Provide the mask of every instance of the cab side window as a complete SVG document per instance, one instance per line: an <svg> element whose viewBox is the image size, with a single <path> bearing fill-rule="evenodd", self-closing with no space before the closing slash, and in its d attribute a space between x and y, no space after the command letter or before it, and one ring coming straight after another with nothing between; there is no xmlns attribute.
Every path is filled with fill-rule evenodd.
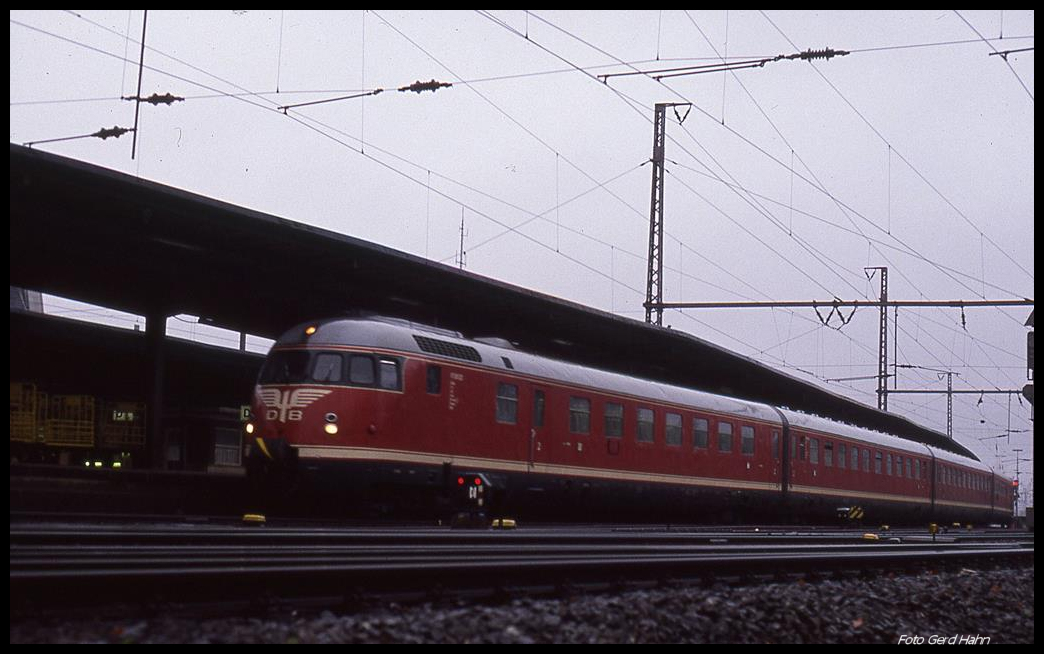
<svg viewBox="0 0 1044 654"><path fill-rule="evenodd" d="M343 381L343 363L341 354L321 352L316 355L312 375L313 381L324 383L334 383Z"/></svg>
<svg viewBox="0 0 1044 654"><path fill-rule="evenodd" d="M352 355L350 359L349 368L349 380L352 384L362 386L373 386L375 382L376 377L374 361L372 357L367 355Z"/></svg>
<svg viewBox="0 0 1044 654"><path fill-rule="evenodd" d="M401 390L401 380L399 372L399 362L394 359L382 359L379 360L379 376L378 380L380 388L388 390Z"/></svg>

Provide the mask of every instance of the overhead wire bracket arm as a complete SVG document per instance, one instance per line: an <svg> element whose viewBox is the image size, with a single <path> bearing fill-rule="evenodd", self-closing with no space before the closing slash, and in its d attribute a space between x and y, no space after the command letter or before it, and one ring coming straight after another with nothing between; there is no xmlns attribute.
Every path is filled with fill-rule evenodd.
<svg viewBox="0 0 1044 654"><path fill-rule="evenodd" d="M104 140L110 137L118 138L124 134L135 131L134 128L123 128L115 125L113 128L103 128L94 133L76 136L44 140L35 141L23 143L26 147L32 147L37 144L48 143L88 138L99 138Z"/></svg>
<svg viewBox="0 0 1044 654"><path fill-rule="evenodd" d="M647 75L658 81L667 78L691 75L722 72L752 68L764 67L767 63L785 60L802 60L811 61L817 59L828 59L838 56L849 55L849 51L825 48L820 50L809 50L788 55L779 54L774 57L728 62L691 66L655 69L643 71L635 70L625 72L601 74L596 77L606 83L610 77L617 77L639 75Z"/></svg>
<svg viewBox="0 0 1044 654"><path fill-rule="evenodd" d="M289 105L276 108L286 114L289 109L339 101L349 99L357 98L380 94L384 89L378 88L371 91L345 96Z"/></svg>
<svg viewBox="0 0 1044 654"><path fill-rule="evenodd" d="M998 55L1007 61L1007 56L1010 54L1029 51L1033 51L1034 49L1032 46L1027 48L1015 49L1003 51L995 52L988 53L988 56L993 56Z"/></svg>
<svg viewBox="0 0 1044 654"><path fill-rule="evenodd" d="M322 100L287 105L278 107L278 110L286 114L289 109L321 104L376 95L384 92L384 88L376 88L376 89L366 92ZM427 82L417 81L409 85L400 87L396 90L400 92L407 92L411 91L419 94L425 91L435 91L441 88L454 86L448 82L440 82L433 79Z"/></svg>

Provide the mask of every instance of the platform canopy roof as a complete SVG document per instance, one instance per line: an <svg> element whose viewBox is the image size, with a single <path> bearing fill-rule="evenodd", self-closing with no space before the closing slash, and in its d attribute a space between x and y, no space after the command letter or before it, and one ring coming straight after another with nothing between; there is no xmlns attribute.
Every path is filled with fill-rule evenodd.
<svg viewBox="0 0 1044 654"><path fill-rule="evenodd" d="M300 321L364 311L386 314L460 331L469 337L494 336L512 341L521 348L590 365L791 408L903 436L973 457L970 451L940 433L826 390L689 334L632 320L414 256L369 242L240 207L89 164L11 144L10 149L10 284L145 316L188 314L203 317L222 327L273 338Z"/></svg>

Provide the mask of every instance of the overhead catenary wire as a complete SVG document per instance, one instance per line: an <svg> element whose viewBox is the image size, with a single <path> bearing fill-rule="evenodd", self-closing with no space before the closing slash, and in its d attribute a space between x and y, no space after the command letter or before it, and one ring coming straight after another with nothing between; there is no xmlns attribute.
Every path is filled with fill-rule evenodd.
<svg viewBox="0 0 1044 654"><path fill-rule="evenodd" d="M626 65L625 62L600 48L577 36L567 31L539 16L540 15L532 14L538 20L552 28L559 31L608 57L614 59L620 63ZM534 44L567 63L572 65L581 72L597 80L597 78L591 75L563 57L534 41L530 40ZM772 222L776 224L776 219L772 217L770 213L766 211L763 207L758 207L756 201L752 202L751 200L744 198L744 201L754 207L760 213ZM701 112L710 117L708 113L696 104L686 98L669 87L666 87L683 99L688 101ZM491 16L487 13L485 15L493 21L508 30L517 33L514 29L495 18ZM683 149L688 154L698 161L698 158L693 155L682 144L678 144L676 140L672 137L668 136L671 141ZM649 120L648 116L642 113L635 105L634 101L628 99L628 104L642 115L645 120ZM812 253L809 249L808 245L798 238L794 237L795 242L799 243L803 249ZM822 259L826 255L820 254L812 254L820 263L824 263ZM612 87L608 87L621 98L626 98L620 91L615 89ZM688 128L684 128L686 133L692 138ZM629 66L636 72L642 72L632 66ZM708 151L708 155L713 161L714 157ZM837 274L830 266L826 266L828 269ZM659 80L658 80L661 85L665 83ZM824 258L829 260L829 256ZM793 55L796 57L801 55ZM858 292L858 288L854 290ZM814 282L818 285L820 283Z"/></svg>
<svg viewBox="0 0 1044 654"><path fill-rule="evenodd" d="M559 27L539 16L533 13L534 18L551 27L562 32L595 50L618 61L623 65L624 62L601 49ZM572 65L578 70L588 76L597 81L597 78L551 50L531 39L526 39L530 42L544 50L568 64ZM498 19L494 17L487 12L480 12L480 13L499 25L512 32L518 35L518 32ZM763 208L757 208L755 202L745 199L751 206L755 206L756 210L771 221L776 221ZM630 106L642 116L644 120L648 121L649 119L636 105L633 100L627 99ZM608 87L615 93L622 98L626 99L624 95L618 90ZM808 246L800 241L800 239L795 238L795 242L798 242L801 246L807 250ZM685 147L679 144L685 151L696 159ZM822 286L819 282L813 279L814 284ZM706 112L697 106L697 109L706 114ZM672 137L671 142L676 142ZM713 155L708 154L713 160ZM802 271L802 274L808 274ZM817 257L822 256L812 255Z"/></svg>
<svg viewBox="0 0 1044 654"><path fill-rule="evenodd" d="M904 246L909 253L931 264L941 271L953 271L943 266L930 260L911 247L896 235L892 234L890 228L886 230L882 228L877 224L869 219L853 208L841 201L835 194L831 193L813 172L800 156L797 156L799 160L815 181L814 183L802 175L799 174L802 180L809 184L815 189L827 195L838 207L842 214L848 219L852 226L861 237L872 243L875 241L858 227L848 214L850 212L857 216L867 223L873 228L885 233L897 242ZM760 105L743 83L737 76L736 81L747 94L755 106L766 120L789 147L793 150L789 140L785 137L769 116ZM714 50L713 44L710 40L691 16L686 11L686 14L695 27L701 34L710 46ZM891 148L891 144L888 144L889 150L889 176L890 174ZM774 157L768 156L786 168L785 164ZM791 164L790 169L791 176L795 173ZM830 221L825 221L837 227L841 227ZM896 268L899 274L904 276L900 269ZM793 47L796 47L793 42L787 39ZM966 284L961 285L971 290ZM769 154L767 153L763 151L764 154ZM780 29L776 27L777 31ZM866 120L864 116L864 121ZM889 205L890 208L890 200Z"/></svg>
<svg viewBox="0 0 1044 654"><path fill-rule="evenodd" d="M1020 264L1003 248L976 226L966 214L962 211L927 178L918 168L914 166L904 154L894 147L890 142L840 91L817 67L811 66L817 73L867 125L884 143L891 145L893 152L930 188L968 224L977 232L981 234L1011 262L1033 280L1033 274ZM766 19L789 43L794 44L785 33L762 11L762 14Z"/></svg>
<svg viewBox="0 0 1044 654"><path fill-rule="evenodd" d="M577 70L581 69L571 62L550 50L540 44L535 42L530 39L526 39L528 40L542 49L543 49L554 56L569 64L574 65L574 66ZM515 30L509 26L508 26L501 21L487 14L484 14L494 22L500 25L509 31L515 32ZM570 34L570 36L572 36L586 45L600 51L608 56L612 56L583 40ZM545 23L554 28L564 32L564 33L569 34L569 33L548 22L542 18L534 14L534 18L535 17ZM634 104L633 101L629 101L628 104L637 110L637 108ZM614 89L614 92L622 98L624 98L623 94L622 94ZM705 326L707 326L707 324L702 321L695 321ZM580 70L586 74L591 75L585 71ZM642 117L647 119L648 121L648 118L644 116ZM729 131L733 131L735 130L731 130ZM744 140L748 140L746 139L744 138ZM703 111L702 109L699 110ZM697 108L699 108L698 105ZM707 112L702 112L705 113ZM719 330L714 330L717 331Z"/></svg>

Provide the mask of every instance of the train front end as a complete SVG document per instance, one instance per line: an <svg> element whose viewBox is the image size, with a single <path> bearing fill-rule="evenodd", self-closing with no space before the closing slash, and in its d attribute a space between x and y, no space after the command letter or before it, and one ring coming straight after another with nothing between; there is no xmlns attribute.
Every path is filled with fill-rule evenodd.
<svg viewBox="0 0 1044 654"><path fill-rule="evenodd" d="M273 346L258 377L253 396L250 419L246 426L248 474L254 483L253 488L269 500L288 497L299 491L315 491L333 488L347 492L360 476L355 470L359 453L379 431L389 426L389 418L395 415L402 386L402 359L373 346L372 324L351 319L301 324L280 337Z"/></svg>

